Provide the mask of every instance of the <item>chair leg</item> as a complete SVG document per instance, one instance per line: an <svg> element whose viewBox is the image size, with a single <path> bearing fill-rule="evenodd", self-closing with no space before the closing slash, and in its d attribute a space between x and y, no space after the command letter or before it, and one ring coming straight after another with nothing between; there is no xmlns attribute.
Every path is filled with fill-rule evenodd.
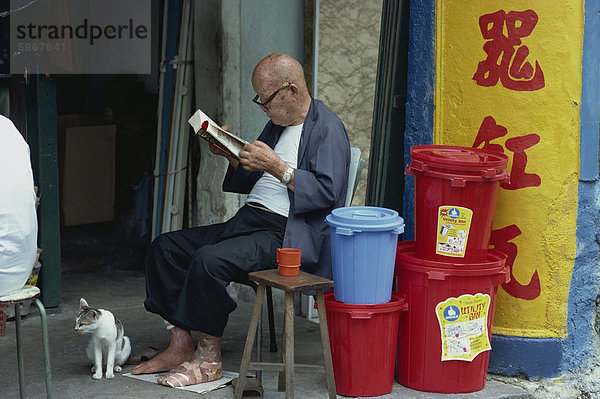
<svg viewBox="0 0 600 399"><path fill-rule="evenodd" d="M254 341L255 341L259 317L260 319L264 298L265 286L261 284L258 287L255 299L252 316L250 322L244 350L241 363L237 385L234 394L234 399L241 399L243 392L246 377L249 367L250 358Z"/></svg>
<svg viewBox="0 0 600 399"><path fill-rule="evenodd" d="M323 291L321 288L316 291L320 329L322 344L322 349L324 354L325 372L329 398L334 399L336 398L336 393L332 362L332 358L329 339L325 305Z"/></svg>
<svg viewBox="0 0 600 399"><path fill-rule="evenodd" d="M15 322L16 330L17 350L18 372L19 385L20 393L20 398L25 399L26 397L25 391L24 374L24 367L22 349L22 345L21 318L20 303L15 303Z"/></svg>
<svg viewBox="0 0 600 399"><path fill-rule="evenodd" d="M284 360L285 364L285 371L286 399L293 399L294 395L294 379L295 375L294 362L294 307L293 309L294 301L294 292L285 292L285 356Z"/></svg>
<svg viewBox="0 0 600 399"><path fill-rule="evenodd" d="M287 326L285 316L285 309L284 311L284 319L282 339L282 346L280 354L281 362L285 366L286 342L286 332ZM285 368L278 373L278 392L283 392L286 390L285 381Z"/></svg>
<svg viewBox="0 0 600 399"><path fill-rule="evenodd" d="M274 316L273 300L272 293L272 287L268 286L266 289L267 299L268 320L269 324L270 344L270 352L273 353L277 352L278 350L276 338Z"/></svg>
<svg viewBox="0 0 600 399"><path fill-rule="evenodd" d="M258 363L262 362L262 343L263 331L262 314L260 318L259 316L258 325L258 332L255 339L256 351L256 360ZM257 379L262 382L262 371L258 370L257 370L255 374Z"/></svg>
<svg viewBox="0 0 600 399"><path fill-rule="evenodd" d="M39 299L35 299L34 303L35 303L39 311L41 319L42 333L42 340L44 355L45 376L46 390L48 399L52 399L51 371L49 345L48 331L47 326L47 317L46 313L45 308Z"/></svg>

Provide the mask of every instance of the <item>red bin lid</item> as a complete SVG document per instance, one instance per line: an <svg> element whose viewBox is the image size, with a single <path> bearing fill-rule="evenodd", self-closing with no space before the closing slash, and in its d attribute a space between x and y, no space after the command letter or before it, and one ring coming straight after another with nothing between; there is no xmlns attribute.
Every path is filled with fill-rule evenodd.
<svg viewBox="0 0 600 399"><path fill-rule="evenodd" d="M457 146L433 145L419 145L411 147L411 158L422 162L440 165L457 166L471 168L481 168L486 169L490 168L499 169L504 169L507 165L508 161L508 157L504 154L497 152L481 149Z"/></svg>
<svg viewBox="0 0 600 399"><path fill-rule="evenodd" d="M456 272L465 272L469 274L480 272L487 273L491 270L499 270L504 268L506 264L507 255L495 249L489 249L487 255L487 259L481 262L459 263L455 263L452 258L447 261L436 261L418 258L415 254L415 249L416 243L413 239L408 241L399 241L397 245L396 254L396 267L401 263L405 265L409 265L430 270L441 269L447 269Z"/></svg>

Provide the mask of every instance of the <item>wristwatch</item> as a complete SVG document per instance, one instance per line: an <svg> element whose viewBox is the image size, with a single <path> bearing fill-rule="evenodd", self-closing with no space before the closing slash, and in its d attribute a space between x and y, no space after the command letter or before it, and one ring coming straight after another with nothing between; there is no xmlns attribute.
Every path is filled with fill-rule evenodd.
<svg viewBox="0 0 600 399"><path fill-rule="evenodd" d="M292 178L293 173L294 169L290 167L283 173L281 180L281 182L285 184L285 185L289 184Z"/></svg>

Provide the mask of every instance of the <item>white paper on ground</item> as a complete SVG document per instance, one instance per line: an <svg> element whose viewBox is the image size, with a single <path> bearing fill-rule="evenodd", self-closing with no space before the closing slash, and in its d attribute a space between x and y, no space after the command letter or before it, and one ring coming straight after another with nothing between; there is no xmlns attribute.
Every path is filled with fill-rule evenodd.
<svg viewBox="0 0 600 399"><path fill-rule="evenodd" d="M234 378L238 377L238 373L236 372L223 371L222 378L214 381L193 385L182 387L178 387L175 389L185 390L201 394L216 390L225 386ZM129 373L122 374L124 376L129 377L152 383L157 384L157 378L166 373L162 372L160 373L136 375Z"/></svg>

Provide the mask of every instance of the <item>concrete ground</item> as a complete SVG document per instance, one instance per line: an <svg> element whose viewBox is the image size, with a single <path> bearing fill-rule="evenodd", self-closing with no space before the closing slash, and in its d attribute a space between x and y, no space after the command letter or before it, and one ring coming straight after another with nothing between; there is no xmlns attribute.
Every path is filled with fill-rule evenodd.
<svg viewBox="0 0 600 399"><path fill-rule="evenodd" d="M50 346L53 397L58 399L87 398L192 398L221 399L234 397L231 385L203 395L162 386L117 374L113 380L92 380L91 365L84 354L89 338L77 334L74 329L80 298L84 297L91 306L110 310L123 322L126 334L131 340L134 353L148 346L164 349L168 344L168 334L160 317L146 312L143 306L145 292L143 259L147 250L146 239L131 239L135 235L125 222L68 227L61 230L62 300L58 307L47 309ZM600 397L586 396L561 395L567 385L549 381L547 390L539 382L489 375L484 390L469 394L446 395L415 391L394 383L392 392L382 398L431 399L457 398L476 399L506 399L580 397ZM30 314L23 319L26 392L28 398L46 398L40 326L40 317L36 307L32 305ZM254 292L247 286L236 292L239 306L231 315L222 342L224 370L238 372L254 298ZM6 336L0 338L0 399L19 398L15 330L14 322L8 321ZM322 364L323 360L318 325L301 316L295 319L296 362ZM295 397L305 399L328 398L324 374L296 373ZM285 398L285 393L277 392L277 373L263 372L264 398ZM283 299L275 290L275 318L278 335L278 344L281 345L281 336ZM269 353L267 349L263 356L265 361L279 362L280 353ZM262 347L268 348L268 334L265 330ZM595 370L588 375L590 380L598 380ZM126 365L123 372L129 372L134 366Z"/></svg>
<svg viewBox="0 0 600 399"><path fill-rule="evenodd" d="M80 297L84 297L91 306L109 309L123 322L126 334L131 340L134 353L148 346L165 348L168 343L168 334L160 318L145 311L142 304L144 297L144 276L140 270L87 269L63 272L62 289L62 301L58 307L47 309L54 398L185 398L200 397L210 399L233 398L231 385L201 396L195 393L178 390L118 375L112 380L95 380L91 379L90 364L85 355L87 338L74 332L74 326ZM29 315L23 319L24 330L26 391L28 398L46 398L45 390L39 314L36 308L32 307ZM490 376L484 390L471 394L449 395L426 393L411 390L394 383L392 392L381 397L388 398L529 398L533 396L524 389L509 383L511 379L494 378ZM240 301L238 308L231 316L223 338L223 361L225 370L237 372L239 367L252 307L250 302ZM14 322L8 322L6 337L0 337L0 399L19 398L15 331ZM296 317L296 362L322 364L322 357L318 325L302 317ZM327 397L326 382L323 374L297 373L295 397L310 399ZM264 372L263 385L266 398L284 398L285 394L277 391L276 373ZM278 361L279 353L271 354L267 351L265 360ZM282 312L276 312L276 324L281 328ZM133 366L125 366L124 372L130 371ZM265 333L265 348L269 344Z"/></svg>

